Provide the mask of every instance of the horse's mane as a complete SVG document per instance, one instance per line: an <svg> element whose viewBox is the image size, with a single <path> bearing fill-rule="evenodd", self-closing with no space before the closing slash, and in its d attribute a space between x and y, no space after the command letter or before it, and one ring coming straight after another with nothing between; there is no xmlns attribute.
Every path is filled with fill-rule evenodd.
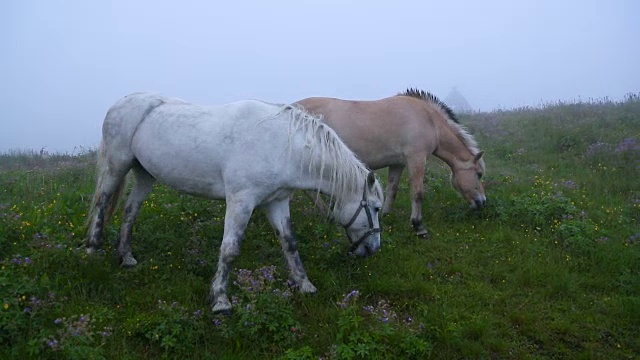
<svg viewBox="0 0 640 360"><path fill-rule="evenodd" d="M477 154L479 151L477 143L473 137L464 126L460 122L452 109L432 93L417 89L409 88L404 92L398 93L397 96L406 96L416 98L422 100L435 107L442 112L447 123L461 141L465 144L472 154Z"/></svg>
<svg viewBox="0 0 640 360"><path fill-rule="evenodd" d="M364 182L369 170L346 145L332 128L322 121L322 115L313 115L307 112L299 104L284 105L280 112L290 114L289 139L297 132L301 132L306 144L306 148L310 153L310 159L308 166L309 173L319 177L328 171L331 185L331 196L336 202L334 209L340 208L347 196L353 194ZM382 190L380 186L376 186L376 196L382 198ZM328 159L339 166L327 168L326 164Z"/></svg>

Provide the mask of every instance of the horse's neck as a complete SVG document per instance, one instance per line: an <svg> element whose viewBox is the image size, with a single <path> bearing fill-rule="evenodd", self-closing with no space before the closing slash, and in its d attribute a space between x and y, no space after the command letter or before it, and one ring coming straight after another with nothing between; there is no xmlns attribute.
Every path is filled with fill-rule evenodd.
<svg viewBox="0 0 640 360"><path fill-rule="evenodd" d="M322 167L319 153L314 155L310 158L305 156L304 167L301 172L296 176L295 180L297 188L317 191L335 198L339 203L349 193L355 191L363 191L358 188L359 180L357 180L349 179L353 174L340 173L345 169L339 168L337 173L333 171L338 167L345 166L336 162L332 156L325 154L324 163ZM309 162L313 163L314 168L310 169L308 167ZM334 176L341 177L343 182L338 181Z"/></svg>
<svg viewBox="0 0 640 360"><path fill-rule="evenodd" d="M433 155L444 161L452 170L457 164L471 160L473 156L468 148L464 143L457 135L454 128L453 130L449 125L436 121L438 128L438 145Z"/></svg>

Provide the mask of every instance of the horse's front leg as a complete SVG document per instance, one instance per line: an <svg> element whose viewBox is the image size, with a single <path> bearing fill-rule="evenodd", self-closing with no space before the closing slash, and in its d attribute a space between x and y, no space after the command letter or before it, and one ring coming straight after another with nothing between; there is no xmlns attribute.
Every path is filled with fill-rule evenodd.
<svg viewBox="0 0 640 360"><path fill-rule="evenodd" d="M419 156L409 159L408 163L409 179L412 196L412 201L411 222L417 236L425 237L429 234L422 223L422 207L424 191L424 180L425 161L424 157Z"/></svg>
<svg viewBox="0 0 640 360"><path fill-rule="evenodd" d="M240 254L240 249L245 230L254 208L245 204L227 199L223 240L220 248L220 252L217 270L212 283L211 292L211 297L213 305L213 312L230 316L232 307L227 295L227 285L232 261Z"/></svg>
<svg viewBox="0 0 640 360"><path fill-rule="evenodd" d="M291 278L303 293L312 293L317 291L316 287L310 282L304 269L297 248L297 241L291 225L289 205L289 198L274 200L265 206L266 211L269 221L281 243L282 248L290 271Z"/></svg>
<svg viewBox="0 0 640 360"><path fill-rule="evenodd" d="M397 193L401 176L404 169L404 165L393 165L388 167L388 181L383 208L383 215L389 214L392 209Z"/></svg>

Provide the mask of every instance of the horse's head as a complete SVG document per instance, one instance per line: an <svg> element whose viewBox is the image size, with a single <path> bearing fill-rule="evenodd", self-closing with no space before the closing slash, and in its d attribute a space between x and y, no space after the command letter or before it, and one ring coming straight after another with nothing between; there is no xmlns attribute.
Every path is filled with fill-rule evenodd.
<svg viewBox="0 0 640 360"><path fill-rule="evenodd" d="M364 184L362 195L358 194L347 200L336 212L336 218L343 226L351 243L350 251L359 256L371 255L377 251L380 247L380 237L381 229L378 215L382 206L383 198L381 184L375 179L374 172L370 171Z"/></svg>
<svg viewBox="0 0 640 360"><path fill-rule="evenodd" d="M482 182L482 177L484 174L485 169L484 162L482 158L483 152L479 152L474 156L472 160L462 163L452 167L453 168L451 179L452 186L465 198L470 205L472 209L477 209L483 207L486 202L486 198Z"/></svg>

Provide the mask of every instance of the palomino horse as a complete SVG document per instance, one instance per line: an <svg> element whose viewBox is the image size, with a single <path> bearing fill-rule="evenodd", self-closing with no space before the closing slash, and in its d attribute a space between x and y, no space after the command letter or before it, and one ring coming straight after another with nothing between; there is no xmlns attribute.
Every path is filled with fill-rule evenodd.
<svg viewBox="0 0 640 360"><path fill-rule="evenodd" d="M241 101L221 106L198 106L176 99L151 94L137 93L123 98L110 108L104 121L97 170L97 183L89 217L90 225L85 251L92 253L100 246L104 223L113 210L125 184L126 175L132 171L135 182L126 204L117 251L123 266L134 266L137 262L132 255L131 242L133 224L140 208L156 179L179 191L212 199L226 199L224 230L217 271L212 283L211 293L214 313L230 313L231 307L226 291L231 261L239 255L244 232L254 208L262 207L281 244L293 280L302 292L315 292L316 288L308 279L300 259L290 219L289 198L294 189L315 190L332 196L335 201L334 215L345 228L354 254L363 256L376 252L380 246L380 229L378 215L383 199L382 188L374 176L329 127L296 105L277 105L256 101Z"/></svg>
<svg viewBox="0 0 640 360"><path fill-rule="evenodd" d="M452 110L432 94L419 90L410 89L395 96L373 101L351 101L332 98L317 97L304 99L297 102L309 112L323 116L323 120L336 131L341 138L369 168L376 170L388 166L388 183L383 210L383 215L390 211L396 195L401 174L404 168L408 168L412 199L411 222L416 233L421 236L427 235L427 231L422 223L423 180L426 159L432 154L444 161L452 170L451 182L453 186L474 209L484 206L486 199L481 179L485 170L482 154L472 136L461 126Z"/></svg>

